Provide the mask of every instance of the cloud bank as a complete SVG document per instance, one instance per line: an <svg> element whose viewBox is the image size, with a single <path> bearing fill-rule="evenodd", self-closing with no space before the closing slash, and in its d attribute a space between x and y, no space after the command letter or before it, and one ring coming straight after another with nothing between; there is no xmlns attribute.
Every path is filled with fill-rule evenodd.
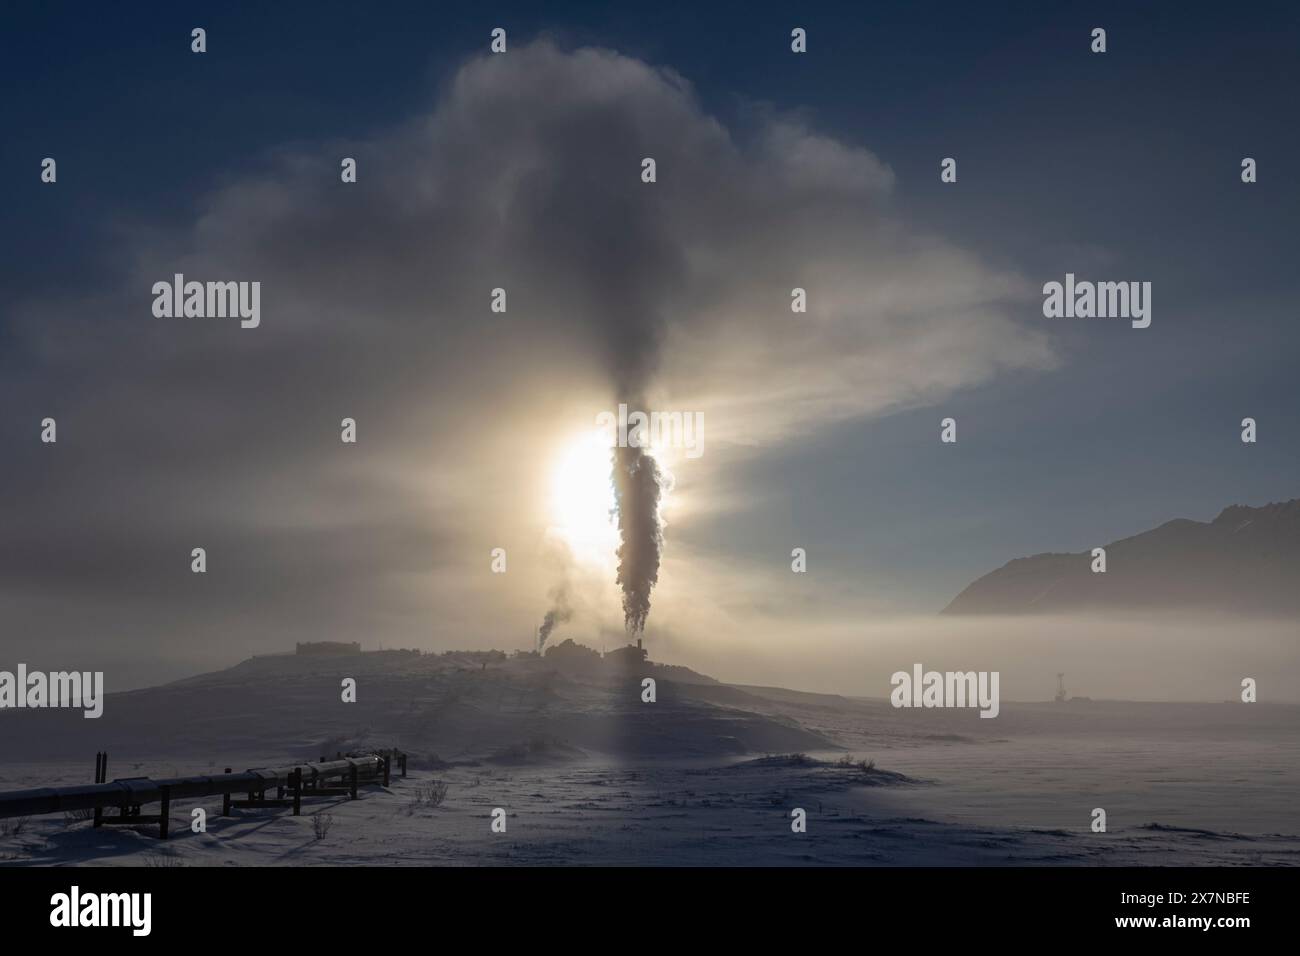
<svg viewBox="0 0 1300 956"><path fill-rule="evenodd" d="M190 226L124 234L132 266L119 285L26 305L9 319L12 371L0 386L7 407L5 448L18 449L4 470L0 594L18 655L82 668L113 660L140 673L280 649L311 636L421 646L527 646L550 586L540 561L547 448L632 392L655 406L703 411L711 444L772 445L833 423L936 400L1012 369L1048 369L1055 361L1046 336L1015 321L1035 293L1020 276L991 268L969 251L910 228L894 197L895 174L867 149L818 133L801 120L756 109L741 130L709 116L681 75L604 49L564 50L542 41L464 63L425 110L400 126L362 140L278 147L258 171L213 188ZM260 280L262 326L246 331L234 320L152 317L150 286L178 272L197 280ZM507 575L489 574L488 551L502 545L512 556ZM58 419L57 445L36 442L40 419ZM190 548L208 548L209 574L190 574ZM339 419L357 419L358 444L339 443ZM339 182L341 157L357 158L358 183ZM808 313L791 313L792 288L807 289ZM489 311L492 288L507 289L507 313ZM656 159L657 183L641 182L642 158ZM672 603L672 581L662 578L658 598Z"/></svg>

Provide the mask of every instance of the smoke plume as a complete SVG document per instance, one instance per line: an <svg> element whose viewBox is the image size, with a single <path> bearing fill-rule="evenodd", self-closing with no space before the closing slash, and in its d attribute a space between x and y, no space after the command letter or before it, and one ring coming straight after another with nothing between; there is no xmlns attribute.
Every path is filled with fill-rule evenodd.
<svg viewBox="0 0 1300 956"><path fill-rule="evenodd" d="M539 654L543 652L547 641L556 627L571 620L573 613L568 601L568 593L567 584L561 584L551 590L549 596L552 602L552 608L547 611L537 633L537 650Z"/></svg>
<svg viewBox="0 0 1300 956"><path fill-rule="evenodd" d="M623 605L626 629L630 632L643 632L650 608L650 593L658 577L662 540L659 510L662 482L658 465L645 449L636 447L618 447L614 449L612 474L621 544L617 550L618 564L617 580L623 590Z"/></svg>

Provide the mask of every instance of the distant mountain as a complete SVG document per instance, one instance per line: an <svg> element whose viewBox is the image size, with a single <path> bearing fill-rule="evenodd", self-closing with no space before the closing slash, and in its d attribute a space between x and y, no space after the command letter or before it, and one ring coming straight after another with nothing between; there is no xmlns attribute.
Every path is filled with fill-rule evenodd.
<svg viewBox="0 0 1300 956"><path fill-rule="evenodd" d="M1147 532L1106 544L1106 573L1092 573L1092 553L1050 553L1016 559L970 584L942 612L955 615L998 614L1045 614L1072 611L1198 609L1273 616L1300 613L1300 498L1256 508L1231 505L1209 523L1177 518Z"/></svg>

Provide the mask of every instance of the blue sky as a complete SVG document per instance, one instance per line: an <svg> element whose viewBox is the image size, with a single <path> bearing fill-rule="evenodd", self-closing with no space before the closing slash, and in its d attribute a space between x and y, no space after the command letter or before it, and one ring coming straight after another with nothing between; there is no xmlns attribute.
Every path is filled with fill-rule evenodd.
<svg viewBox="0 0 1300 956"><path fill-rule="evenodd" d="M0 254L0 371L16 386L0 434L11 442L50 401L40 388L46 360L16 323L49 303L119 287L145 246L191 230L221 190L277 173L284 155L382 135L428 109L468 61L485 53L490 29L505 26L515 49L544 34L566 50L595 45L679 74L692 84L701 108L741 140L772 114L795 116L817 133L872 154L895 176L888 207L916 235L936 236L1035 286L1075 271L1082 277L1153 282L1153 325L1144 331L1116 323L1043 319L1036 296L1020 302L1010 318L1050 337L1057 366L1010 368L934 399L803 430L727 463L727 482L765 505L742 514L724 509L677 523L668 538L718 563L766 553L780 566L792 543L809 542L833 583L914 611L936 610L972 579L1021 554L1088 548L1179 516L1208 520L1229 503L1257 504L1296 496L1300 440L1294 237L1300 194L1291 164L1300 147L1293 111L1300 88L1300 12L1291 4L712 4L704 5L510 4L135 4L112 11L59 3L7 7L0 42L6 96L0 158L5 214ZM58 157L60 182L52 190L37 181L41 157ZM959 444L939 445L938 421L949 414L959 419ZM939 159L957 157L959 183L940 184ZM190 27L207 28L209 53L189 53ZM91 321L107 328L136 318L110 307ZM1259 444L1237 440L1242 417L1259 420ZM809 53L790 54L791 27L807 28ZM1259 183L1240 183L1241 157L1258 159ZM1090 54L1089 31L1107 28L1109 52ZM36 479L10 474L12 495Z"/></svg>

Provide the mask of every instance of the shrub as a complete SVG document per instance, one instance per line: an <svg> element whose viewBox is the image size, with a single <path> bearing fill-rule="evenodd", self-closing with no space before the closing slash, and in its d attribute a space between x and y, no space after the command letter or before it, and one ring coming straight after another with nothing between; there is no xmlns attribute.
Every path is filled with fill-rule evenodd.
<svg viewBox="0 0 1300 956"><path fill-rule="evenodd" d="M327 835L332 825L333 819L331 814L324 812L318 812L312 816L313 832L316 840L321 840Z"/></svg>
<svg viewBox="0 0 1300 956"><path fill-rule="evenodd" d="M855 768L866 774L875 770L875 760L855 760L853 756L846 754L840 757L836 762L837 767L846 769Z"/></svg>
<svg viewBox="0 0 1300 956"><path fill-rule="evenodd" d="M438 807L442 805L448 790L448 783L438 780L432 780L428 785L415 788L412 805L416 807L425 805L433 807Z"/></svg>
<svg viewBox="0 0 1300 956"><path fill-rule="evenodd" d="M30 817L25 817L12 818L0 820L0 837L15 837L21 834L26 827L30 820Z"/></svg>

